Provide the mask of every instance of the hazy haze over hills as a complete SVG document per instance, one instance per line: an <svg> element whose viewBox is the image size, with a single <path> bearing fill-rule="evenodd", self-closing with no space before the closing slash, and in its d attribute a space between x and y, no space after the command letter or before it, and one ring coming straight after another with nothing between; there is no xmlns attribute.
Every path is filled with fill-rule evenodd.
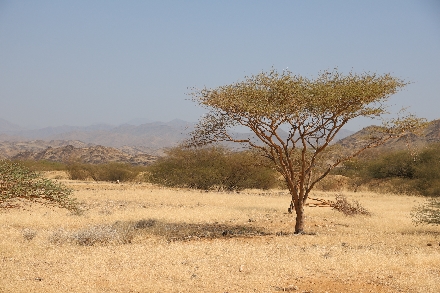
<svg viewBox="0 0 440 293"><path fill-rule="evenodd" d="M17 125L5 120L0 118L0 133L4 133L20 131L25 129Z"/></svg>
<svg viewBox="0 0 440 293"><path fill-rule="evenodd" d="M110 147L137 146L155 150L173 146L182 140L186 138L187 134L193 129L194 123L184 121L176 119L168 122L154 122L137 125L124 124L117 126L102 124L87 126L70 126L48 127L39 129L29 130L11 123L5 120L1 120L0 137L0 141L26 141L30 140L61 141L80 141L89 144L101 145Z"/></svg>
<svg viewBox="0 0 440 293"><path fill-rule="evenodd" d="M6 141L10 137L14 137L14 140L44 140L48 141L52 140L59 141L81 141L85 143L119 148L125 146L140 146L151 149L161 149L174 146L188 137L189 132L194 129L195 123L176 119L168 122L152 122L139 125L135 125L125 124L117 126L102 124L87 126L69 126L49 127L32 130L24 130L19 126L0 129L0 140ZM338 133L336 140L338 140L354 133L348 130L343 130ZM236 137L245 138L254 136L251 133L236 133ZM5 120L3 125L12 125ZM3 139L2 140L2 135L6 135Z"/></svg>
<svg viewBox="0 0 440 293"><path fill-rule="evenodd" d="M33 130L26 130L5 120L0 120L0 158L31 159L41 159L65 161L72 157L78 158L86 162L96 163L110 161L126 162L134 164L148 164L158 156L163 155L165 148L173 147L186 138L196 124L176 119L168 122L154 122L136 125L125 124L117 126L106 125L102 124L82 127L76 126L69 126L51 127ZM409 141L413 147L422 146L428 143L440 142L440 119L432 121L420 136L411 135L397 139L390 140L384 147L395 149L405 148ZM355 133L351 131L343 129L339 132L334 142L351 149L356 147L359 143L368 138L368 127ZM236 138L253 138L251 133L235 133ZM230 147L239 148L239 144L225 143Z"/></svg>

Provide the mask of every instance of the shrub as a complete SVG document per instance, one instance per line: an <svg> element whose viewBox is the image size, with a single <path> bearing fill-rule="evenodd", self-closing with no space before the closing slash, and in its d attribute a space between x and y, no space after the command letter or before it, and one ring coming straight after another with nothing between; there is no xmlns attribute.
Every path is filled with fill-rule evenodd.
<svg viewBox="0 0 440 293"><path fill-rule="evenodd" d="M413 185L416 190L421 194L427 196L440 196L440 144L434 144L429 147L425 149L418 155L416 163L415 170L414 178L416 179Z"/></svg>
<svg viewBox="0 0 440 293"><path fill-rule="evenodd" d="M440 196L440 144L434 144L419 150L416 156L411 155L408 151L392 151L372 152L368 155L353 160L345 163L342 167L337 169L334 173L350 177L355 190L362 185L368 186L373 190L378 186L383 190L399 193L407 193L418 194L426 196Z"/></svg>
<svg viewBox="0 0 440 293"><path fill-rule="evenodd" d="M413 221L416 225L421 224L425 224L440 225L440 198L429 198L421 205L416 207L412 210L411 215Z"/></svg>
<svg viewBox="0 0 440 293"><path fill-rule="evenodd" d="M150 175L149 180L153 183L174 187L185 187L208 190L214 188L230 190L241 190L247 188L259 188L266 189L274 187L278 184L275 171L270 167L270 163L251 152L233 152L223 147L215 146L215 147L196 149L187 149L180 147L173 148L167 151L167 156L160 159L149 168Z"/></svg>
<svg viewBox="0 0 440 293"><path fill-rule="evenodd" d="M339 194L337 195L336 196L336 201L331 204L332 208L342 213L347 216L353 216L358 214L370 216L371 214L368 210L361 206L359 202L355 200L351 203L348 201L346 197L340 194Z"/></svg>
<svg viewBox="0 0 440 293"><path fill-rule="evenodd" d="M22 234L23 238L29 241L35 238L37 234L37 231L34 230L29 228L26 228L22 230Z"/></svg>
<svg viewBox="0 0 440 293"><path fill-rule="evenodd" d="M7 161L0 161L0 204L4 204L11 200L19 198L46 203L55 204L61 207L66 208L75 212L79 212L78 205L74 199L70 197L72 190L59 183L54 182L50 179L42 178L40 174L30 170L20 164Z"/></svg>
<svg viewBox="0 0 440 293"><path fill-rule="evenodd" d="M116 244L124 244L131 243L134 236L134 226L130 223L121 223L117 222L112 225L99 225L90 227L79 231L71 235L71 241L79 245L88 246L96 244L107 244L111 243Z"/></svg>
<svg viewBox="0 0 440 293"><path fill-rule="evenodd" d="M45 160L18 160L13 162L18 163L32 171L62 171L66 170L66 166L67 167L65 163L58 162Z"/></svg>
<svg viewBox="0 0 440 293"><path fill-rule="evenodd" d="M96 181L131 181L135 179L145 168L124 163L110 162L110 163L94 165L90 164L78 163L72 163L67 166L67 171L71 180L83 180L92 179Z"/></svg>
<svg viewBox="0 0 440 293"><path fill-rule="evenodd" d="M413 178L415 173L415 158L407 151L397 151L399 152L394 152L380 156L376 159L371 161L366 165L368 174L371 178L383 179L384 178L392 178L396 177L401 178Z"/></svg>
<svg viewBox="0 0 440 293"><path fill-rule="evenodd" d="M68 231L61 228L52 232L49 237L49 241L54 244L59 245L67 243L84 246L107 245L118 245L131 243L137 235L151 235L163 237L168 241L188 241L200 239L211 239L229 237L250 237L258 235L269 235L269 233L261 229L255 228L248 225L230 225L215 223L216 224L200 223L173 223L165 222L153 219L144 219L135 221L118 221L112 224L105 224L90 226L77 231ZM276 233L280 236L282 234Z"/></svg>
<svg viewBox="0 0 440 293"><path fill-rule="evenodd" d="M317 183L315 188L322 191L341 191L349 185L349 180L347 177L339 175L329 175Z"/></svg>
<svg viewBox="0 0 440 293"><path fill-rule="evenodd" d="M131 243L133 239L139 231L150 228L156 224L156 220L152 219L144 220L136 221L117 221L112 224L103 224L90 226L77 231L71 231L71 232L61 228L54 231L52 233L49 237L49 241L54 244L58 244L70 243L82 246L107 245L111 244L116 245Z"/></svg>
<svg viewBox="0 0 440 293"><path fill-rule="evenodd" d="M86 180L93 177L90 175L93 174L91 165L89 165L78 163L72 163L67 166L67 172L71 180Z"/></svg>

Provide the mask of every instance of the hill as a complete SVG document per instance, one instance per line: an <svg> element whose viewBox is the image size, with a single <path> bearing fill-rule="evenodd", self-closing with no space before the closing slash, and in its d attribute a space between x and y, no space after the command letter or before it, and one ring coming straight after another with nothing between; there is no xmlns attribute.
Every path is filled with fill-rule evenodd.
<svg viewBox="0 0 440 293"><path fill-rule="evenodd" d="M415 148L422 147L428 144L433 143L440 142L440 119L430 121L426 128L421 131L417 134L409 134L395 139L391 139L379 148L393 149L396 150L403 149L408 147ZM336 142L338 144L345 148L354 149L368 140L371 134L371 125L355 133Z"/></svg>
<svg viewBox="0 0 440 293"><path fill-rule="evenodd" d="M48 148L55 148L68 145L71 145L75 147L86 147L90 145L80 141L74 141L70 140L68 141L54 140L48 141L40 140L36 140L20 141L17 137L13 140L0 141L0 159L9 159L14 157L22 153L38 153Z"/></svg>
<svg viewBox="0 0 440 293"><path fill-rule="evenodd" d="M49 147L39 152L31 151L20 152L20 153L10 158L13 160L43 160L68 163L69 162L80 162L92 164L98 164L111 162L128 163L134 165L141 165L143 166L148 165L155 161L158 157L146 154L130 154L114 148L101 146L76 147L72 145L68 145L60 147Z"/></svg>

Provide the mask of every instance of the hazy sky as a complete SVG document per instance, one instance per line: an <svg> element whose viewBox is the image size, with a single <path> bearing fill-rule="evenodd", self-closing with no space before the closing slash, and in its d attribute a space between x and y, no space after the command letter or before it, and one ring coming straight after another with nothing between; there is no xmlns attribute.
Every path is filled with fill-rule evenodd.
<svg viewBox="0 0 440 293"><path fill-rule="evenodd" d="M141 118L157 121L167 121L177 118L195 122L204 111L188 99L188 87L214 87L242 80L244 76L269 70L273 67L279 70L287 68L297 74L313 77L320 71L337 67L342 71L388 73L413 83L392 98L393 110L408 105L411 111L430 120L440 118L440 0L318 1L243 1L163 1L4 1L0 0L0 117L16 124L36 127L103 123L118 124ZM359 121L348 126L353 130L357 130L371 121Z"/></svg>

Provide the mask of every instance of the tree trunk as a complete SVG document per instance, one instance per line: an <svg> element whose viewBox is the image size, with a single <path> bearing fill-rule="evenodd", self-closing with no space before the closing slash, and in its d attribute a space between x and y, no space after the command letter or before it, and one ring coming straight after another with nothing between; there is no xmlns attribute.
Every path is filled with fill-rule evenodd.
<svg viewBox="0 0 440 293"><path fill-rule="evenodd" d="M302 234L304 231L304 207L302 202L300 200L299 202L295 202L295 206L296 218L295 230L294 234Z"/></svg>

